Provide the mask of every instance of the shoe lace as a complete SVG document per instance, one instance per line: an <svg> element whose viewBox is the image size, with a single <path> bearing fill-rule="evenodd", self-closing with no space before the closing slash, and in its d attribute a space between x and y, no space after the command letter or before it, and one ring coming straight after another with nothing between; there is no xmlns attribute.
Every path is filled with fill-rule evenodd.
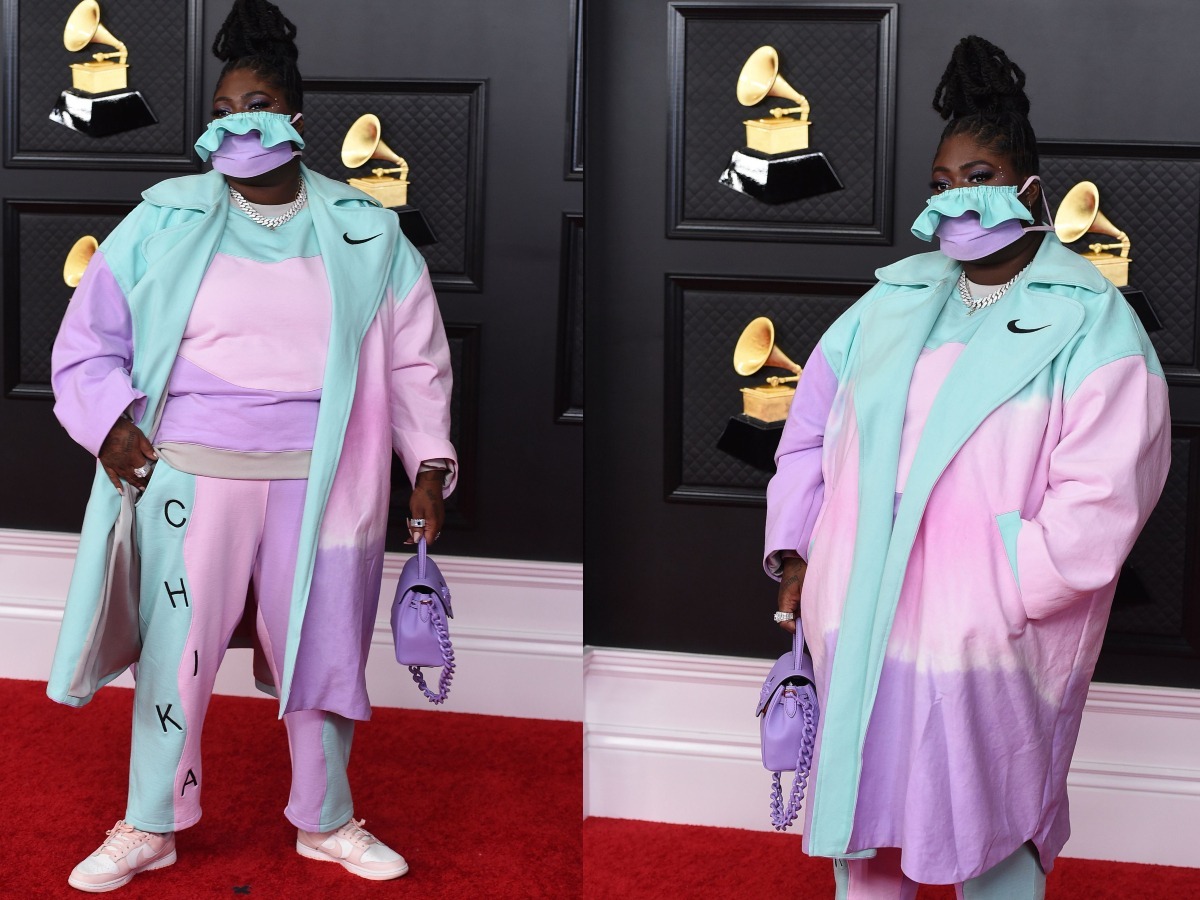
<svg viewBox="0 0 1200 900"><path fill-rule="evenodd" d="M128 853L132 848L146 839L147 833L139 830L125 821L119 821L114 827L106 832L106 840L101 846L99 852L103 852L114 858L118 858Z"/></svg>
<svg viewBox="0 0 1200 900"><path fill-rule="evenodd" d="M378 839L362 827L365 823L365 819L357 820L351 819L336 832L337 835L359 846L366 846L373 843L378 843Z"/></svg>

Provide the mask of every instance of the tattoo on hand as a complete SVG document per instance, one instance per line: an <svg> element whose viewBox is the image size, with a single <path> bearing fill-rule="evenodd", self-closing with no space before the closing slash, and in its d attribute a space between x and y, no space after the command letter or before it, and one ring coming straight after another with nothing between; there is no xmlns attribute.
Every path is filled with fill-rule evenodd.
<svg viewBox="0 0 1200 900"><path fill-rule="evenodd" d="M796 575L792 575L787 578L783 581L783 587L787 588L800 581L800 577Z"/></svg>

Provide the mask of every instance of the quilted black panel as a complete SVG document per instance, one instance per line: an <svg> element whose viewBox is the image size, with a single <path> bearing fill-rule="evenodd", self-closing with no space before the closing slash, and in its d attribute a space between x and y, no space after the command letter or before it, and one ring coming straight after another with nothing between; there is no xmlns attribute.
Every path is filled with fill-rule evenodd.
<svg viewBox="0 0 1200 900"><path fill-rule="evenodd" d="M5 304L16 304L16 327L7 339L6 354L15 353L19 359L14 380L23 389L49 388L51 348L72 293L62 278L63 265L70 249L77 239L89 233L101 242L122 219L123 213L101 214L50 213L19 211L16 217L15 234L8 236L9 246L16 248L6 252L6 263L18 266L18 297L5 297ZM11 343L14 337L18 343L15 347Z"/></svg>
<svg viewBox="0 0 1200 900"><path fill-rule="evenodd" d="M1186 582L1187 534L1190 510L1196 507L1195 498L1189 497L1190 439L1177 439L1172 442L1172 462L1162 497L1151 515L1126 564L1115 596L1107 634L1180 636L1183 625L1184 598L1192 592Z"/></svg>
<svg viewBox="0 0 1200 900"><path fill-rule="evenodd" d="M683 222L704 221L761 225L765 223L883 227L875 218L875 193L882 176L876 149L883 136L876 134L878 105L886 99L880 96L879 47L881 36L879 21L842 21L797 17L781 10L778 18L734 19L688 18L684 40L682 160L676 160ZM729 163L731 153L745 145L744 119L766 116L771 107L791 104L776 97L750 108L740 105L734 92L742 65L757 47L769 43L779 51L781 75L810 100L811 111L810 147L824 151L846 189L776 206L765 204L718 184L717 178Z"/></svg>
<svg viewBox="0 0 1200 900"><path fill-rule="evenodd" d="M1126 231L1132 243L1129 284L1144 291L1165 327L1150 336L1163 364L1194 367L1196 363L1197 260L1200 255L1200 159L1161 159L1049 156L1042 157L1042 173L1053 211L1071 186L1083 180L1093 181L1099 189L1101 211L1118 227ZM1101 237L1087 235L1072 248L1086 251L1088 243L1100 242Z"/></svg>
<svg viewBox="0 0 1200 900"><path fill-rule="evenodd" d="M470 194L480 182L471 151L476 126L474 95L470 93L413 89L366 93L348 89L309 89L305 93L305 163L313 169L337 180L370 175L371 168L389 164L375 161L354 170L347 169L339 159L343 140L351 124L364 113L371 112L381 119L383 141L410 164L409 203L423 212L439 242L420 248L435 279L440 275L465 276L475 268L469 254L477 251L470 239L477 225L472 215L482 204L469 204Z"/></svg>
<svg viewBox="0 0 1200 900"><path fill-rule="evenodd" d="M191 134L196 124L187 121L189 82L193 76L188 64L191 59L187 29L190 0L100 0L101 24L129 48L129 88L139 90L158 119L158 124L115 135L93 139L51 121L48 115L61 91L71 86L70 63L89 61L93 52L107 52L113 48L94 44L75 54L64 48L62 40L64 26L78 0L11 0L15 5L19 44L19 77L16 92L17 153L56 152L84 155L105 154L175 156L192 163L191 145L199 134Z"/></svg>
<svg viewBox="0 0 1200 900"><path fill-rule="evenodd" d="M680 330L682 355L679 361L682 388L680 464L681 486L689 488L715 488L764 489L771 476L717 449L716 445L730 417L742 412L741 388L762 384L768 374L787 374L773 370L748 378L737 375L732 366L733 348L743 328L756 316L767 315L775 324L777 345L802 366L825 331L855 299L844 295L813 293L752 293L730 289L684 290L681 300L682 320L674 325Z"/></svg>

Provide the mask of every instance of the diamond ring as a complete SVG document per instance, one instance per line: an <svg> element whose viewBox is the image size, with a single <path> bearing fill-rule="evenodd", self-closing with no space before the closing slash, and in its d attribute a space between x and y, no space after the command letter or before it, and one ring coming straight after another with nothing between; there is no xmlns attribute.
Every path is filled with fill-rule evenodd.
<svg viewBox="0 0 1200 900"><path fill-rule="evenodd" d="M424 528L426 524L426 520L423 518L408 518L408 524L410 528Z"/></svg>
<svg viewBox="0 0 1200 900"><path fill-rule="evenodd" d="M776 611L774 614L774 622L779 623L794 620L795 616L793 612Z"/></svg>
<svg viewBox="0 0 1200 900"><path fill-rule="evenodd" d="M143 465L134 469L133 468L133 473L137 478L143 479L147 477L149 473L149 469L147 465Z"/></svg>

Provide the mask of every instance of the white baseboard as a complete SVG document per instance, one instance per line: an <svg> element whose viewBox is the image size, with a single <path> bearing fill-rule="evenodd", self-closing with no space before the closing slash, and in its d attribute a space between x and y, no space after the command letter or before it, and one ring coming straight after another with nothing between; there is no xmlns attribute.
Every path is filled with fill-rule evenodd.
<svg viewBox="0 0 1200 900"><path fill-rule="evenodd" d="M585 653L585 815L768 830L769 776L761 765L754 707L762 681L774 661L646 651L590 648ZM1065 856L1184 866L1200 866L1196 843L1200 830L1200 691L1096 683L1091 687L1068 783L1073 834L1064 851Z"/></svg>
<svg viewBox="0 0 1200 900"><path fill-rule="evenodd" d="M438 554L437 561L453 592L456 618L450 624L458 666L449 700L439 710L577 721L582 719L582 566L578 564L458 557ZM78 535L0 529L0 678L47 679L78 542ZM386 554L381 601L366 675L374 706L433 709L413 684L409 672L394 661L389 621L390 604L406 555ZM263 696L253 688L249 650L231 650L227 655L217 679L216 693L244 696ZM128 672L113 684L133 686Z"/></svg>

